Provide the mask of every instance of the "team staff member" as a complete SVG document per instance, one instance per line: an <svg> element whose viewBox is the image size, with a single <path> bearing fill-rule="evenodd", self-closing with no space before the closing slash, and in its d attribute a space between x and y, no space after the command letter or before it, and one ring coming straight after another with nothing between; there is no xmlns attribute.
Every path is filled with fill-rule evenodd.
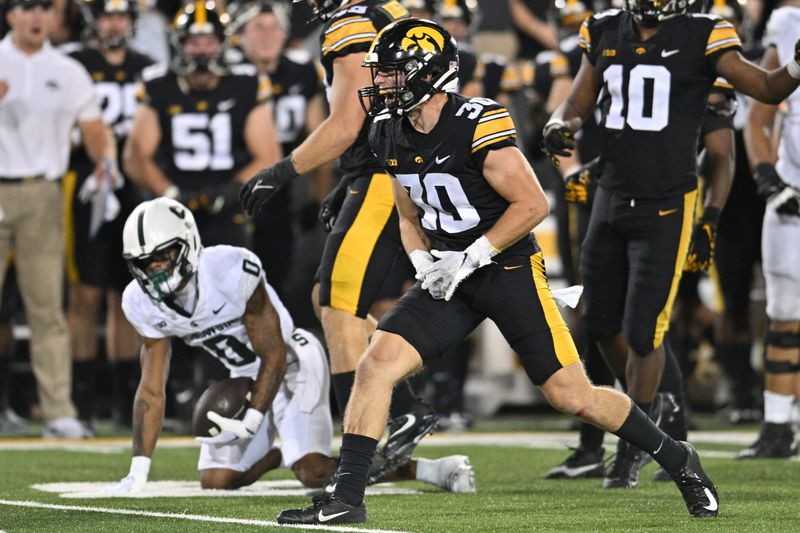
<svg viewBox="0 0 800 533"><path fill-rule="evenodd" d="M687 14L687 3L628 0L626 10L611 10L594 15L581 27L581 44L586 53L568 99L556 110L544 130L544 144L551 154L568 155L574 147L574 136L597 102L602 114L601 176L582 252L580 272L585 288L585 322L589 335L597 341L606 360L618 376L627 378L628 393L646 413L661 381L665 355L663 343L692 233L709 245L726 195L711 191L707 196L703 217L693 232L693 217L697 192L696 153L700 123L708 94L717 76L725 77L735 88L758 99L777 103L800 84L800 55L786 67L767 72L746 61L740 54L741 44L733 25L713 15Z"/></svg>
<svg viewBox="0 0 800 533"><path fill-rule="evenodd" d="M123 315L120 295L131 278L121 257L123 224L127 216L141 200L137 187L129 181L116 184L114 194L121 207L116 217L96 229L91 227L93 181L89 175L92 166L81 146L72 153L70 170L65 179L65 191L71 200L68 205L67 273L70 284L69 305L67 319L71 335L73 363L73 397L81 420L90 423L95 413L97 349L97 315L106 299L106 353L111 364L114 420L123 427L131 427L132 399L138 379L138 340L136 332ZM90 73L104 120L114 134L119 152L124 146L136 108L135 84L143 69L154 63L151 59L126 47L137 15L134 0L96 0L83 10L85 21L94 33L89 44L76 43L63 48Z"/></svg>
<svg viewBox="0 0 800 533"><path fill-rule="evenodd" d="M368 472L395 382L420 369L426 361L440 356L487 318L492 318L514 349L528 375L554 407L605 428L649 451L670 472L693 516L715 517L719 506L713 484L703 471L697 453L690 444L677 442L661 432L629 398L610 388L594 387L586 377L569 330L560 315L547 281L543 256L531 231L548 215L547 200L529 164L515 145L516 130L507 110L491 100L455 95L458 61L455 42L443 28L428 21L412 19L395 22L379 34L365 60L374 77L374 84L360 92L377 112L369 134L370 146L396 178L393 185L404 246L416 265L418 282L378 324L378 329L360 362L345 421L338 481L331 496L306 509L285 510L277 517L280 524L356 523L367 521L364 497Z"/></svg>
<svg viewBox="0 0 800 533"><path fill-rule="evenodd" d="M224 60L224 50L226 19L213 2L198 0L185 6L176 17L172 32L175 54L169 70L154 67L144 71L140 103L125 150L124 159L129 176L153 194L178 199L193 211L201 237L208 245L223 244L246 246L248 242L245 221L238 204L238 190L241 183L258 169L277 161L280 156L271 110L265 103L271 94L270 81L250 65L238 65L228 68Z"/></svg>
<svg viewBox="0 0 800 533"><path fill-rule="evenodd" d="M308 0L316 15L326 21L320 36L322 61L331 114L306 140L275 166L260 171L242 189L242 201L248 213L256 213L288 181L339 158L339 165L348 191L326 244L317 276L320 285L317 291L321 318L331 360L332 383L340 412L344 412L351 389L358 359L368 345L368 312L393 268L408 267L400 238L397 215L392 198L390 178L367 145L366 139L370 120L366 120L358 98L357 90L370 83L369 73L360 67L365 53L380 29L393 21L409 17L406 9L396 0L368 0L343 2L335 0ZM409 386L404 383L397 387L392 406L389 440L383 450L393 456L392 462L403 463L421 436L431 431L436 419L429 408L416 400Z"/></svg>
<svg viewBox="0 0 800 533"><path fill-rule="evenodd" d="M115 171L115 163L109 158L114 148L107 142L106 131L88 74L79 63L54 50L47 40L53 17L52 3L48 0L11 0L7 20L12 30L0 43L0 258L0 286L4 279L9 251L13 243L19 286L31 331L31 357L41 405L46 422L44 433L45 437L78 438L89 436L87 429L75 418L76 411L71 399L71 367L69 337L62 306L63 298L64 259L63 203L59 181L67 170L70 148L69 132L77 123L96 174Z"/></svg>

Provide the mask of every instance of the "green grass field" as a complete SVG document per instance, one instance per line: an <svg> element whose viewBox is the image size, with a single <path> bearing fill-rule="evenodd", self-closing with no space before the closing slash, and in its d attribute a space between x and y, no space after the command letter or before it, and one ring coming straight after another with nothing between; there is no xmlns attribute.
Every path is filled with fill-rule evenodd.
<svg viewBox="0 0 800 533"><path fill-rule="evenodd" d="M435 443L419 446L418 455L437 457L458 453L468 454L476 471L478 494L449 494L420 483L404 483L400 486L419 490L419 494L370 496L367 500L370 529L430 532L475 531L709 531L800 531L800 461L769 461L739 462L726 457L740 445L699 443L699 450L707 453L703 463L719 488L721 515L715 520L690 519L674 485L649 481L656 465L646 466L639 488L626 491L603 491L598 480L568 481L543 481L543 474L567 455L564 449L538 448L537 435L528 433L529 445L501 444L510 433L490 437L491 445ZM127 473L129 454L122 441L112 446L35 449L12 449L9 443L23 444L27 441L0 440L0 531L232 531L271 528L268 524L253 525L191 521L176 517L127 515L96 512L96 508L272 521L282 508L305 505L309 500L298 496L211 497L135 499L131 498L73 499L34 489L31 484L52 482L115 481ZM197 449L189 445L157 449L150 480L195 480ZM54 509L9 505L10 500L81 507L85 509ZM289 479L288 471L269 473L264 479Z"/></svg>

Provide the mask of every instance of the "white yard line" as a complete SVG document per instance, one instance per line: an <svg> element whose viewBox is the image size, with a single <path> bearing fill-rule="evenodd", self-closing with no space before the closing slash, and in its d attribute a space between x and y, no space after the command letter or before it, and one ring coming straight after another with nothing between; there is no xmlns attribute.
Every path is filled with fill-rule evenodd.
<svg viewBox="0 0 800 533"><path fill-rule="evenodd" d="M205 515L183 514L99 507L52 504L30 501L25 501L0 499L0 505L19 507L47 509L68 511L89 512L157 518L164 518L213 523L220 523L259 526L264 527L287 527L299 529L345 532L374 533L408 533L403 531L375 529L366 529L342 526L304 525L281 525L273 521L219 517Z"/></svg>

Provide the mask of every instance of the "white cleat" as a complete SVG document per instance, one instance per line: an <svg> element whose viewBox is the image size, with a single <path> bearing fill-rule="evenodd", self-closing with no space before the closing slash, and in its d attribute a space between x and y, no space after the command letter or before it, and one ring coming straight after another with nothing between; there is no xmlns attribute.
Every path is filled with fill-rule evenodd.
<svg viewBox="0 0 800 533"><path fill-rule="evenodd" d="M473 467L470 463L468 457L464 455L456 455L440 458L435 461L438 473L436 485L448 491L455 493L473 493L477 492Z"/></svg>

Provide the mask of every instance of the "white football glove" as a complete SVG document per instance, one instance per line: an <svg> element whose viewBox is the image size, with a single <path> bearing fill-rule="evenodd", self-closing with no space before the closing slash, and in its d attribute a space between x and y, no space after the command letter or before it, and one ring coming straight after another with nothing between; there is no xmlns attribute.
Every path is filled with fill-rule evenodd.
<svg viewBox="0 0 800 533"><path fill-rule="evenodd" d="M462 252L432 250L431 255L439 259L420 272L423 278L422 288L428 290L433 298L449 301L452 297L459 284L476 270L492 262L492 258L500 252L490 244L486 236L482 236Z"/></svg>
<svg viewBox="0 0 800 533"><path fill-rule="evenodd" d="M436 261L434 258L428 251L418 249L413 251L412 251L409 257L416 272L415 278L420 281L424 279L423 272Z"/></svg>
<svg viewBox="0 0 800 533"><path fill-rule="evenodd" d="M144 487L147 481L151 462L150 458L142 456L137 456L132 458L130 470L128 475L117 483L104 488L103 492L107 494L113 495L134 494L140 492Z"/></svg>
<svg viewBox="0 0 800 533"><path fill-rule="evenodd" d="M223 417L214 411L207 412L207 418L220 427L221 432L213 437L196 437L196 440L201 443L214 445L218 447L231 444L241 440L246 440L251 438L255 435L263 420L264 414L253 408L248 408L242 420Z"/></svg>

